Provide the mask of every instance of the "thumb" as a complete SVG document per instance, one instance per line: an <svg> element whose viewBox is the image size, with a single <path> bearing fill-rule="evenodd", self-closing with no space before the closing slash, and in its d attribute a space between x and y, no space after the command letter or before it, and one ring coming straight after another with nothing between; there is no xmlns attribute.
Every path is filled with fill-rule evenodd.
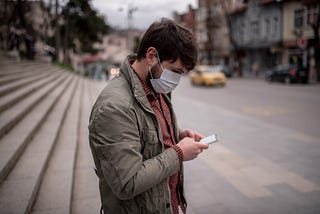
<svg viewBox="0 0 320 214"><path fill-rule="evenodd" d="M209 145L207 144L201 143L197 143L200 149L208 149L209 147Z"/></svg>

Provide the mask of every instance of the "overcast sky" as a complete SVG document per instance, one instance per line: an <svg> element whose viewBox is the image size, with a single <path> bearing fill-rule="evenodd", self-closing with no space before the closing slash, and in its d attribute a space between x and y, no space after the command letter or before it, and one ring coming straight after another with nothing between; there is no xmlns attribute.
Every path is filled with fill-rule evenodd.
<svg viewBox="0 0 320 214"><path fill-rule="evenodd" d="M93 0L92 3L94 8L98 10L100 14L104 15L108 24L114 27L125 28L128 26L128 14L127 12L130 4L133 7L137 7L137 10L133 14L133 18L132 23L133 27L141 29L145 29L153 22L160 19L162 17L167 17L172 18L173 11L177 11L179 13L186 12L188 8L188 4L191 4L194 8L197 7L197 0L150 0L152 1L144 0Z"/></svg>

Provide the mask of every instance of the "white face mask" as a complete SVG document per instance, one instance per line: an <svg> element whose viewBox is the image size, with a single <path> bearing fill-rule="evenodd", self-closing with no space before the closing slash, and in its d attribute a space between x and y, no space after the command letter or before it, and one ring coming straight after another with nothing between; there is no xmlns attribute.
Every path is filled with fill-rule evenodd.
<svg viewBox="0 0 320 214"><path fill-rule="evenodd" d="M157 93L161 93L165 94L169 93L175 89L179 83L181 78L181 74L177 73L165 68L164 69L161 63L158 55L158 59L160 66L161 64L162 72L160 78L156 79L153 78L151 71L151 69L149 69L150 74L152 79L150 79L151 84L153 88Z"/></svg>

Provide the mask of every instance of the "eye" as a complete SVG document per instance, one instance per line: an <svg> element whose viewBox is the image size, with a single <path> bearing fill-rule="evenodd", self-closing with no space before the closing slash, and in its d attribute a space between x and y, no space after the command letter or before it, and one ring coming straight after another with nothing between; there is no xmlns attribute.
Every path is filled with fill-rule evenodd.
<svg viewBox="0 0 320 214"><path fill-rule="evenodd" d="M173 70L173 72L180 74L182 73L178 70Z"/></svg>

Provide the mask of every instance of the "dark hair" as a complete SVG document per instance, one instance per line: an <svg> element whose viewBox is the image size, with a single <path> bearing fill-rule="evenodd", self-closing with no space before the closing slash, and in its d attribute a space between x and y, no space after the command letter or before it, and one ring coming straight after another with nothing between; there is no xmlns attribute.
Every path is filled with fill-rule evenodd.
<svg viewBox="0 0 320 214"><path fill-rule="evenodd" d="M163 18L158 22L154 22L147 30L144 34L141 40L137 51L137 55L138 59L146 58L145 57L148 47L153 47L157 49L159 55L160 61L168 60L174 62L178 59L180 59L183 65L189 70L193 69L197 61L197 55L198 55L195 36L189 29L183 27L172 20Z"/></svg>

